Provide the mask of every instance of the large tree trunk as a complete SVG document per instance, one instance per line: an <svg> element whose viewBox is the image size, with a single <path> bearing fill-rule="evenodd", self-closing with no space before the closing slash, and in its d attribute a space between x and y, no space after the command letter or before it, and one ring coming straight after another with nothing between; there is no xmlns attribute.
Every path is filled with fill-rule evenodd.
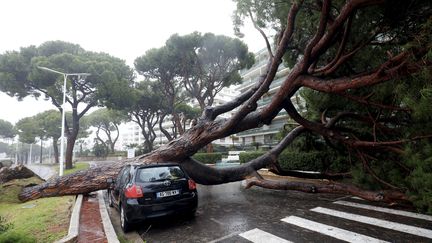
<svg viewBox="0 0 432 243"><path fill-rule="evenodd" d="M53 138L53 143L54 159L56 164L60 163L59 162L59 153L58 146L57 141L58 143L58 138L53 137L52 140Z"/></svg>
<svg viewBox="0 0 432 243"><path fill-rule="evenodd" d="M201 123L187 131L183 136L164 146L156 150L142 156L129 159L109 165L90 169L65 176L56 178L40 185L29 188L24 188L19 197L21 201L33 200L42 197L47 197L87 193L98 190L107 189L109 185L106 181L109 178L115 178L123 166L130 163L136 163L147 164L169 162L175 161L181 164L188 174L198 183L206 185L213 185L243 180L254 176L263 179L255 172L259 169L270 165L275 162L277 157L286 145L291 143L298 135L304 131L303 127L299 127L295 129L281 141L281 143L266 154L245 164L239 166L224 168L218 168L207 166L190 158L198 149L202 147L211 140L211 134L214 127L223 124L216 121L211 123ZM390 202L406 200L406 197L401 193L385 191L369 192L353 186L345 187L341 186L335 189L337 193L341 193L355 195L369 200ZM291 188L307 192L306 188L310 188L315 185L307 182L303 186L300 181L296 187ZM332 191L328 188L325 192ZM309 192L320 192L313 190ZM261 185L257 183L254 185Z"/></svg>
<svg viewBox="0 0 432 243"><path fill-rule="evenodd" d="M69 135L67 138L67 142L65 160L65 169L72 169L73 167L73 151L76 139L78 134L78 130L76 130L69 134Z"/></svg>

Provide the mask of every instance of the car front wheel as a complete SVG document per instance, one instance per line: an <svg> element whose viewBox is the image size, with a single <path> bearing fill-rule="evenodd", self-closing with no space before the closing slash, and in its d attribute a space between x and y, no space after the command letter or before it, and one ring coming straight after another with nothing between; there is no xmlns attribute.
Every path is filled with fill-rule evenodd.
<svg viewBox="0 0 432 243"><path fill-rule="evenodd" d="M122 206L120 206L120 221L122 230L126 233L126 232L130 231L131 226L129 222L127 220L124 210Z"/></svg>

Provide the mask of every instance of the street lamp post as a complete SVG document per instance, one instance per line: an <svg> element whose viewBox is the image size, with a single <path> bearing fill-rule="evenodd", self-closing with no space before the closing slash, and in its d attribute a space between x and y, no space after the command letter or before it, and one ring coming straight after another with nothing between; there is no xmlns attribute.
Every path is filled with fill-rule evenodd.
<svg viewBox="0 0 432 243"><path fill-rule="evenodd" d="M79 79L82 76L88 76L92 74L86 73L65 73L58 71L45 67L38 66L38 68L46 71L55 73L60 74L64 76L63 93L62 115L61 139L60 152L60 165L59 176L63 176L64 162L64 143L65 123L65 111L66 103L65 105L66 99L66 91L67 77L70 76L78 76Z"/></svg>

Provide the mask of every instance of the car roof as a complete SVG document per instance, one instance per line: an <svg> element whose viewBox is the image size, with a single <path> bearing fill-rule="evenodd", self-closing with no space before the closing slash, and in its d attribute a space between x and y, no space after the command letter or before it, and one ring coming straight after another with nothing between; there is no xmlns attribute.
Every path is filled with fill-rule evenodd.
<svg viewBox="0 0 432 243"><path fill-rule="evenodd" d="M173 166L180 166L180 164L175 162L155 162L157 163L145 164L132 164L133 167L138 168L145 168L156 167Z"/></svg>

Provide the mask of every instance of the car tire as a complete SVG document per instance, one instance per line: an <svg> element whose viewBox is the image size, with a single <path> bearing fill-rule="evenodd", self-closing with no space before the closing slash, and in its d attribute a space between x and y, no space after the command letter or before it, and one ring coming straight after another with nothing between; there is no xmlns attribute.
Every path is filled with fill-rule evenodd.
<svg viewBox="0 0 432 243"><path fill-rule="evenodd" d="M123 231L125 233L129 231L130 231L131 227L131 225L127 220L124 210L123 206L120 205L120 224Z"/></svg>
<svg viewBox="0 0 432 243"><path fill-rule="evenodd" d="M188 212L187 211L186 217L190 219L191 219L195 218L196 214L196 209L192 210Z"/></svg>
<svg viewBox="0 0 432 243"><path fill-rule="evenodd" d="M109 207L113 207L113 205L114 207L113 202L110 190L108 190L107 193L108 199L108 203Z"/></svg>

